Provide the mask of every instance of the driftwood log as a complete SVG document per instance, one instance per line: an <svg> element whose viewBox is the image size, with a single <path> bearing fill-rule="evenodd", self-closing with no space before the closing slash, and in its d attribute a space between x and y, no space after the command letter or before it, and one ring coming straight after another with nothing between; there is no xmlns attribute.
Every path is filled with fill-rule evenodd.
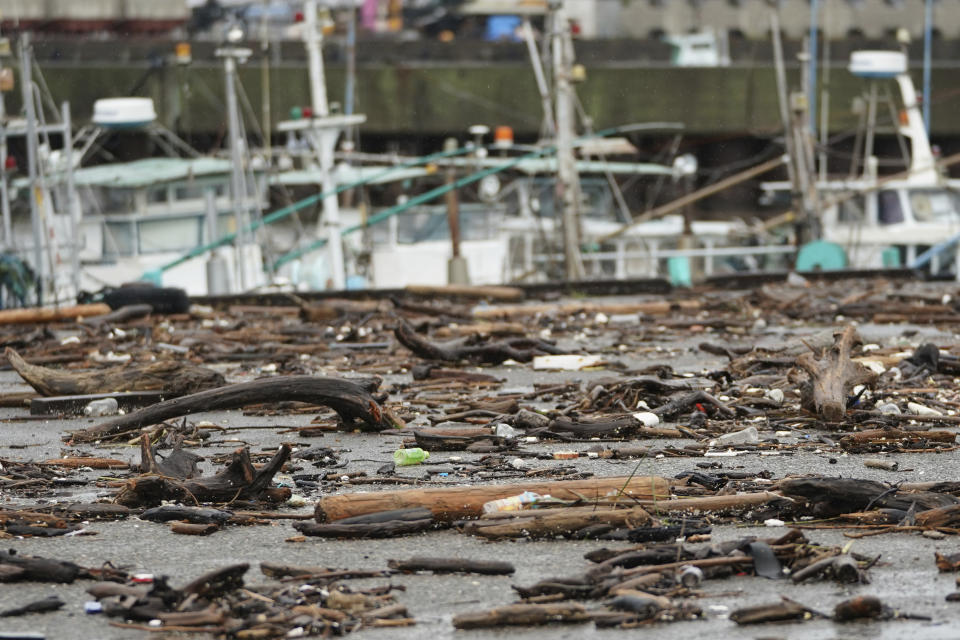
<svg viewBox="0 0 960 640"><path fill-rule="evenodd" d="M83 573L82 568L70 562L66 562L35 556L23 555L12 551L0 551L0 567L14 567L8 573L7 579L11 579L40 582L71 583Z"/></svg>
<svg viewBox="0 0 960 640"><path fill-rule="evenodd" d="M778 486L784 495L796 498L803 498L810 506L810 514L822 517L827 517L874 508L881 509L892 509L905 512L912 508L916 511L923 511L960 504L960 500L949 494L919 491L914 492L902 491L881 482L859 479L813 477L803 478L783 479Z"/></svg>
<svg viewBox="0 0 960 640"><path fill-rule="evenodd" d="M665 499L669 494L669 483L665 478L650 476L636 476L516 483L505 485L493 485L384 491L325 496L317 504L314 514L318 523L332 522L355 516L384 511L420 507L428 508L438 522L481 516L483 503L530 491L562 500L582 500L588 503L601 499L611 492L618 492L637 500Z"/></svg>
<svg viewBox="0 0 960 640"><path fill-rule="evenodd" d="M654 301L619 303L595 303L583 302L493 306L475 309L473 313L474 318L483 319L509 319L540 314L571 315L579 313L593 314L604 313L608 315L619 314L640 314L656 316L668 315L672 313L695 313L701 309L700 300L677 300L671 301L659 300Z"/></svg>
<svg viewBox="0 0 960 640"><path fill-rule="evenodd" d="M773 604L748 607L735 610L730 614L729 619L740 625L766 623L802 619L813 614L812 610L791 600L784 598L782 602Z"/></svg>
<svg viewBox="0 0 960 640"><path fill-rule="evenodd" d="M425 531L433 527L433 516L428 508L412 508L373 513L343 519L329 524L305 522L296 522L293 527L305 535L335 538L380 538L393 537Z"/></svg>
<svg viewBox="0 0 960 640"><path fill-rule="evenodd" d="M525 295L524 290L516 287L483 285L408 285L404 291L409 294L426 297L459 297L479 299L492 299L506 301L515 301L522 300Z"/></svg>
<svg viewBox="0 0 960 640"><path fill-rule="evenodd" d="M475 573L485 575L509 575L515 573L515 568L510 562L491 560L472 560L461 558L448 558L422 557L418 556L407 560L388 560L388 567L395 570L404 572L429 571L436 573Z"/></svg>
<svg viewBox="0 0 960 640"><path fill-rule="evenodd" d="M681 438L685 437L683 433L677 429L662 427L645 427L635 418L631 416L624 416L620 417L613 417L602 421L576 422L566 418L558 418L551 421L545 431L557 434L571 434L576 437L585 438L604 436L625 436L629 435L641 438Z"/></svg>
<svg viewBox="0 0 960 640"><path fill-rule="evenodd" d="M900 443L909 444L914 448L918 448L922 446L929 446L929 443L952 444L956 443L956 433L948 431L908 431L892 428L887 429L871 429L850 434L840 439L839 444L844 450L855 449L869 445L880 445L889 446Z"/></svg>
<svg viewBox="0 0 960 640"><path fill-rule="evenodd" d="M186 361L163 360L146 364L134 364L106 369L81 372L70 372L29 364L14 350L8 347L5 354L10 364L26 382L44 396L86 395L130 391L145 391L160 390L169 398L220 387L226 383L222 374Z"/></svg>
<svg viewBox="0 0 960 640"><path fill-rule="evenodd" d="M81 318L81 323L91 326L100 327L106 324L122 323L128 320L134 319L146 316L153 312L153 306L149 304L134 304L121 307L107 314Z"/></svg>
<svg viewBox="0 0 960 640"><path fill-rule="evenodd" d="M269 488L273 478L290 457L291 449L284 443L269 462L258 469L253 466L248 448L244 447L235 451L228 466L216 475L205 478L189 479L181 481L163 476L147 475L131 479L123 487L115 499L117 503L127 506L157 506L164 500L184 500L223 503L239 500L261 500Z"/></svg>
<svg viewBox="0 0 960 640"><path fill-rule="evenodd" d="M205 391L162 402L127 415L118 417L91 428L70 433L63 439L75 442L90 442L123 432L198 412L234 409L254 404L296 401L327 406L334 410L348 426L358 422L362 430L378 431L396 426L400 422L387 410L383 409L371 394L379 382L370 381L364 386L355 382L342 379L308 376L286 376L254 380Z"/></svg>
<svg viewBox="0 0 960 640"><path fill-rule="evenodd" d="M803 385L801 392L801 404L804 408L829 421L840 421L846 413L847 397L855 385L871 383L877 376L871 370L859 363L851 360L850 354L853 347L861 341L853 325L849 325L840 335L832 346L822 351L819 360L810 352L799 355L795 363L808 374L810 378L807 384Z"/></svg>
<svg viewBox="0 0 960 640"><path fill-rule="evenodd" d="M548 509L537 509L512 512L511 517L489 519L485 517L479 520L466 523L463 528L464 532L490 539L529 537L540 538L568 535L592 525L605 524L615 526L637 526L649 523L651 518L647 511L639 507L616 509L600 509L591 506Z"/></svg>
<svg viewBox="0 0 960 640"><path fill-rule="evenodd" d="M581 604L575 603L551 603L549 604L523 604L509 605L479 612L472 612L455 615L453 619L453 626L458 629L470 629L509 626L517 626L540 625L556 623L579 623L591 620L591 616Z"/></svg>
<svg viewBox="0 0 960 640"><path fill-rule="evenodd" d="M536 355L561 354L565 352L554 345L538 339L520 338L476 344L465 341L456 341L444 344L433 343L421 336L405 321L401 319L394 331L398 341L417 355L426 359L447 362L467 361L480 364L499 364L511 359L520 362L530 362Z"/></svg>

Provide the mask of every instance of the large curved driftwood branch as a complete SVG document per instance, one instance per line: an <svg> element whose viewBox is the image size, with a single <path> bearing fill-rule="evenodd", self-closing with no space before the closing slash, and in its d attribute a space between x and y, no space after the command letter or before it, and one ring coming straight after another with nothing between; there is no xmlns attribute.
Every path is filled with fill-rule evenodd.
<svg viewBox="0 0 960 640"><path fill-rule="evenodd" d="M4 353L10 364L25 381L38 392L45 396L82 395L134 391L162 391L168 398L219 387L226 383L221 373L181 360L162 360L145 364L133 364L81 372L66 371L29 364L12 348L7 347Z"/></svg>
<svg viewBox="0 0 960 640"><path fill-rule="evenodd" d="M850 356L852 349L861 341L853 325L849 325L836 339L835 344L822 352L821 357L817 360L812 353L802 353L796 360L796 364L809 375L810 381L801 390L801 404L810 411L829 421L840 421L846 413L846 403L848 394L855 385L871 383L876 377L874 373L862 365L852 360Z"/></svg>
<svg viewBox="0 0 960 640"><path fill-rule="evenodd" d="M75 442L91 442L132 429L199 412L232 409L267 402L297 401L331 407L347 424L360 421L366 430L377 431L393 427L395 419L390 412L381 408L370 392L376 389L376 383L363 385L343 379L308 376L288 376L260 379L201 392L162 402L84 430L73 432L63 438Z"/></svg>

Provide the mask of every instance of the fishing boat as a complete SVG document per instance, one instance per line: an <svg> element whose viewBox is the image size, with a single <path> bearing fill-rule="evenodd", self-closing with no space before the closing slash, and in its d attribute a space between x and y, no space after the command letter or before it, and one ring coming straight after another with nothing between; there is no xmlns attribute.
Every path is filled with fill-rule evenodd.
<svg viewBox="0 0 960 640"><path fill-rule="evenodd" d="M331 248L352 259L344 269L353 285L387 288L416 284L533 282L554 279L649 277L663 275L693 258L706 275L710 275L729 258L743 253L734 230L744 231L742 222L693 222L679 212L636 225L619 185L636 179L672 182L688 179L697 169L691 157L670 165L632 161L637 151L622 134L630 131L679 126L650 123L593 133L576 124L573 81L583 76L583 69L574 63L570 25L561 3L535 3L515 9L521 13L535 80L543 102L545 137L535 145L515 145L509 127L496 127L492 143L488 126L473 127L471 140L461 148L455 140L448 154L419 163L414 159L394 159L397 170L413 170L434 180L445 176L445 185L410 190L395 204L376 211L338 210L339 240L328 230L319 241L305 237L300 246L277 260L278 271L297 283L302 273L333 274L340 259ZM549 45L541 48L534 42L528 14L547 13ZM766 256L785 255L793 249L754 247L746 250ZM690 283L689 267L676 272L683 283ZM435 167L435 173L423 172L423 166ZM382 165L390 158L375 158Z"/></svg>
<svg viewBox="0 0 960 640"><path fill-rule="evenodd" d="M931 146L913 82L908 72L906 53L899 51L859 51L852 54L848 71L868 82L864 131L857 138L863 141L862 152L850 175L843 178L816 179L814 186L819 203L821 240L798 254L798 269L876 268L927 265L934 274L949 269L956 272L953 257L943 250L932 255L920 265L917 260L929 249L960 233L960 180L948 178L943 169L958 159L939 159ZM879 160L873 153L879 83L894 82L898 89L896 132L909 142L904 159L905 169L893 175L881 176L878 170ZM791 181L762 182L763 204L786 203L795 189Z"/></svg>

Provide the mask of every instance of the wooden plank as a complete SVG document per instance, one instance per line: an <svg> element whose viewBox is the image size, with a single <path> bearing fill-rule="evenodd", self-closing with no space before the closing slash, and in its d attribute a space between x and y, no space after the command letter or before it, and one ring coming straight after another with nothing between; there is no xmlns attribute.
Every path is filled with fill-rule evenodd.
<svg viewBox="0 0 960 640"><path fill-rule="evenodd" d="M60 321L72 321L83 317L103 315L110 313L111 309L107 304L99 303L56 308L33 308L0 310L0 325L11 324L42 323Z"/></svg>

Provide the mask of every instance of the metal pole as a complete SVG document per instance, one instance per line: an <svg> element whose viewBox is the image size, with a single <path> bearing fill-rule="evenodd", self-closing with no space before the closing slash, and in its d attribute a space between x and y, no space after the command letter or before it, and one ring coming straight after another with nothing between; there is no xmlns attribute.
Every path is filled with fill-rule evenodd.
<svg viewBox="0 0 960 640"><path fill-rule="evenodd" d="M830 46L829 39L825 38L823 50L823 89L821 93L820 134L819 175L822 181L826 181L828 174L828 161L827 148L829 137L829 119L830 95L829 91L830 77ZM829 4L826 8L827 16L827 22L829 25Z"/></svg>
<svg viewBox="0 0 960 640"><path fill-rule="evenodd" d="M346 47L346 73L345 88L344 111L345 115L352 115L354 112L356 73L356 25L357 13L355 8L348 9L348 17Z"/></svg>
<svg viewBox="0 0 960 640"><path fill-rule="evenodd" d="M931 78L932 36L932 25L933 19L932 10L933 0L925 0L924 50L923 87L923 121L929 137L930 130Z"/></svg>
<svg viewBox="0 0 960 640"><path fill-rule="evenodd" d="M867 110L867 127L865 137L863 161L865 178L870 158L873 154L876 124L877 94L877 85L876 81L871 81Z"/></svg>
<svg viewBox="0 0 960 640"><path fill-rule="evenodd" d="M315 117L323 117L329 114L321 50L322 37L317 21L317 0L306 0L304 8L304 37L305 45L308 55L309 79L313 112Z"/></svg>
<svg viewBox="0 0 960 640"><path fill-rule="evenodd" d="M80 293L80 260L79 256L81 236L80 232L81 220L81 212L75 186L73 156L72 124L69 103L65 101L61 107L63 126L63 144L66 166L66 184L71 237L70 246L70 252L72 275L72 281L75 295Z"/></svg>
<svg viewBox="0 0 960 640"><path fill-rule="evenodd" d="M242 167L243 163L239 135L240 126L239 121L239 113L235 88L236 60L234 51L225 51L224 55L225 75L225 90L227 101L228 117L229 146L231 162L231 195L237 229L236 246L236 270L239 275L240 291L247 290L246 273L244 266L244 248L247 243L247 232L244 211L246 195L243 190Z"/></svg>
<svg viewBox="0 0 960 640"><path fill-rule="evenodd" d="M818 61L817 57L818 35L819 11L819 0L811 0L810 5L810 47L809 52L810 56L808 61L809 67L809 85L808 89L809 121L811 133L815 136L817 129L817 102L816 98L817 90L817 69Z"/></svg>
<svg viewBox="0 0 960 640"><path fill-rule="evenodd" d="M322 178L321 186L325 193L332 194L323 199L323 229L320 233L321 237L326 237L331 284L333 289L342 290L345 286L342 239L340 231L339 206L338 196L334 194L336 183L334 176L334 148L340 133L339 128L326 127L322 129L316 128L309 131L314 149L318 152ZM321 47L322 37L317 20L317 0L308 0L305 4L305 24L304 41L308 53L309 77L314 117L327 117L329 112Z"/></svg>
<svg viewBox="0 0 960 640"><path fill-rule="evenodd" d="M272 117L271 107L270 69L269 52L270 44L266 9L261 22L261 89L262 93L261 110L262 129L264 138L263 143L264 150L268 164L272 159L271 121Z"/></svg>
<svg viewBox="0 0 960 640"><path fill-rule="evenodd" d="M35 103L32 88L32 65L30 61L31 51L29 40L31 35L26 31L21 37L20 44L21 86L26 119L28 179L28 188L34 251L34 266L37 276L37 304L42 306L44 283L47 271L43 258L43 235L41 227L40 213L37 198L37 157L38 159Z"/></svg>
<svg viewBox="0 0 960 640"><path fill-rule="evenodd" d="M556 132L550 94L543 68L542 60L536 46L532 26L528 16L523 17L523 32L539 93L540 93L544 116L543 133L544 137L552 137Z"/></svg>
<svg viewBox="0 0 960 640"><path fill-rule="evenodd" d="M565 270L566 279L572 281L584 279L584 271L580 252L579 183L573 150L574 122L573 94L569 76L572 64L570 53L572 46L569 22L562 1L553 4L553 69L556 95L556 142L558 167L556 201L561 205Z"/></svg>
<svg viewBox="0 0 960 640"><path fill-rule="evenodd" d="M12 217L10 208L8 176L6 165L8 153L5 101L0 93L0 211L2 211L3 237L4 246L7 250L13 247Z"/></svg>
<svg viewBox="0 0 960 640"><path fill-rule="evenodd" d="M774 10L771 14L771 28L773 40L773 50L781 119L784 128L785 144L785 149L789 158L787 165L788 176L796 191L800 191L797 182L795 164L797 160L793 144L792 127L788 102L788 94L787 83L780 31L779 20L777 14Z"/></svg>

